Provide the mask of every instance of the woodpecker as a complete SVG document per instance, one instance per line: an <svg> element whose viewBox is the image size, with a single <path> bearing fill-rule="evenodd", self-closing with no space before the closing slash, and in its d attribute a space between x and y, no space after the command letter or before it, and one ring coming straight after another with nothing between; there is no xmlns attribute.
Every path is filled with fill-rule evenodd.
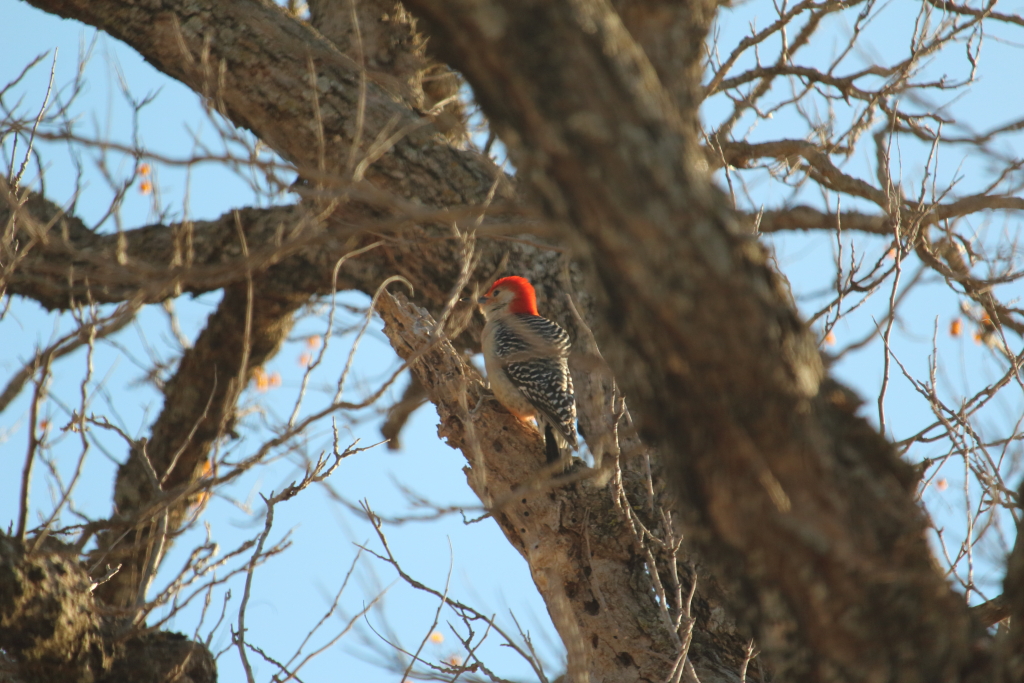
<svg viewBox="0 0 1024 683"><path fill-rule="evenodd" d="M567 362L570 346L568 334L558 324L539 315L534 287L524 277L512 276L498 279L478 302L486 319L482 337L482 345L488 379L494 395L506 409L521 420L535 418L541 433L545 436L547 460L551 462L561 459L564 450L578 448L576 429L576 409L572 381Z"/></svg>

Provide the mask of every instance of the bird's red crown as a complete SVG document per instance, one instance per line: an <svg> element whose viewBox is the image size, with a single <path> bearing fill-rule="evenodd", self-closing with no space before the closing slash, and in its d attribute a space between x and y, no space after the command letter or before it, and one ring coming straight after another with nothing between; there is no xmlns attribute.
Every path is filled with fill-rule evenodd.
<svg viewBox="0 0 1024 683"><path fill-rule="evenodd" d="M536 304L536 297L534 288L527 279L519 276L510 276L499 279L493 283L487 295L491 295L499 288L506 289L514 292L515 296L509 307L511 313L524 313L534 315L539 315Z"/></svg>

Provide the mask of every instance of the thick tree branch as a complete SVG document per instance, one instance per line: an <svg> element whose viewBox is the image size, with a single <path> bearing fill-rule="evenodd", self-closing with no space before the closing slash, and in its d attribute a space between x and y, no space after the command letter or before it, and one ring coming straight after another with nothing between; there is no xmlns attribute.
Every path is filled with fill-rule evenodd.
<svg viewBox="0 0 1024 683"><path fill-rule="evenodd" d="M97 589L97 595L110 605L129 609L137 603L140 589L149 579L145 559L153 543L159 548L166 539L156 538L148 519L139 519L140 513L157 514L150 507L162 493L188 484L200 477L213 444L231 432L237 400L255 371L274 355L291 329L294 311L308 300L308 295L283 295L257 279L250 287L245 284L226 287L224 298L192 348L186 350L177 370L164 389L164 409L152 427L150 439L135 445L126 463L119 468L114 493L118 520L140 527L125 537L120 527L101 535L94 556L103 563L123 563L122 571ZM167 501L169 520L164 533L172 533L182 524L192 498ZM159 482L159 490L154 490L153 475L147 473L147 460Z"/></svg>
<svg viewBox="0 0 1024 683"><path fill-rule="evenodd" d="M746 220L752 224L756 223L759 233L770 233L794 230L806 231L817 230L834 231L838 229L880 235L894 235L890 219L883 215L874 215L851 211L843 211L835 213L828 213L807 205L798 205L779 210L766 210L758 215L748 215Z"/></svg>
<svg viewBox="0 0 1024 683"><path fill-rule="evenodd" d="M36 0L30 3L43 10L92 25L127 43L155 67L193 89L237 125L249 129L281 155L299 167L301 173L336 190L364 175L378 187L399 197L416 197L421 204L438 207L482 202L498 170L487 157L454 149L432 124L432 119L418 114L406 104L391 75L371 71L361 106L360 65L346 56L312 28L293 19L272 2L257 0L203 0L197 3L174 0L141 3L97 2L90 0ZM360 171L361 161L372 160L372 165ZM352 143L358 138L362 142L352 155ZM315 76L316 92L310 92L311 76Z"/></svg>
<svg viewBox="0 0 1024 683"><path fill-rule="evenodd" d="M400 356L411 361L411 369L440 416L439 434L467 457L466 478L515 548L523 555L569 653L570 673L575 681L582 672L591 672L598 681L666 680L681 649L680 638L661 616L654 600L650 573L644 570L644 557L633 543L621 510L616 507L612 487L595 486L589 478L569 485L551 479L540 435L502 409L484 389L479 374L447 340L432 339L433 320L402 297L385 294L379 299L378 310L385 322L385 333ZM722 597L697 578L696 623L690 657L702 682L733 681L742 661L746 641L735 633L733 625L719 611ZM648 495L640 459L623 463L623 483L629 499L647 506Z"/></svg>
<svg viewBox="0 0 1024 683"><path fill-rule="evenodd" d="M263 270L311 245L325 241L314 217L300 206L242 210L226 213L217 220L146 226L118 234L97 234L87 229L77 217L63 213L56 205L33 193L20 207L8 194L8 201L0 202L0 225L16 224L15 239L0 246L16 245L16 250L4 254L1 286L6 285L8 293L30 298L50 309L66 309L76 302L112 303L138 298L145 303L155 303L184 292L197 294L215 290L244 279L247 272ZM242 256L241 238L252 246L247 259Z"/></svg>
<svg viewBox="0 0 1024 683"><path fill-rule="evenodd" d="M812 143L800 140L778 140L764 143L722 142L718 163L713 153L708 156L713 164L719 165L723 163L736 167L747 167L754 159L771 158L783 160L793 167L799 166L801 160L807 164L808 171L816 181L835 191L869 200L884 210L889 210L889 199L887 194L864 181L842 172L822 149Z"/></svg>

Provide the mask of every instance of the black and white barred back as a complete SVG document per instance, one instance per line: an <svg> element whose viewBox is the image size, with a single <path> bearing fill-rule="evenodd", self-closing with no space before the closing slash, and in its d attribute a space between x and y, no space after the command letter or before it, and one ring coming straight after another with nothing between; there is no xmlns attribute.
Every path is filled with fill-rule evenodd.
<svg viewBox="0 0 1024 683"><path fill-rule="evenodd" d="M567 359L570 349L569 335L556 323L540 316L528 314L515 314L516 327L529 335L518 334L509 328L502 327L495 330L495 351L499 358L530 356L532 348L542 343L556 353L502 363L503 368L510 380L573 449L578 447L576 431L576 409L572 379L568 368Z"/></svg>

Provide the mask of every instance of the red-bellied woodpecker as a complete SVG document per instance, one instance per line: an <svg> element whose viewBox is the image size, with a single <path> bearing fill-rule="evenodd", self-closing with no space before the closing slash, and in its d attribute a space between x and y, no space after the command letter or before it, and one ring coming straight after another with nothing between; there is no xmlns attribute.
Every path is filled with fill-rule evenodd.
<svg viewBox="0 0 1024 683"><path fill-rule="evenodd" d="M570 349L569 335L556 323L538 315L534 288L524 277L512 276L496 280L486 294L478 299L486 320L482 336L482 345L488 379L494 395L503 406L520 419L536 418L541 432L548 443L546 450L548 460L553 461L563 457L562 450L577 447L575 398L567 361Z"/></svg>

